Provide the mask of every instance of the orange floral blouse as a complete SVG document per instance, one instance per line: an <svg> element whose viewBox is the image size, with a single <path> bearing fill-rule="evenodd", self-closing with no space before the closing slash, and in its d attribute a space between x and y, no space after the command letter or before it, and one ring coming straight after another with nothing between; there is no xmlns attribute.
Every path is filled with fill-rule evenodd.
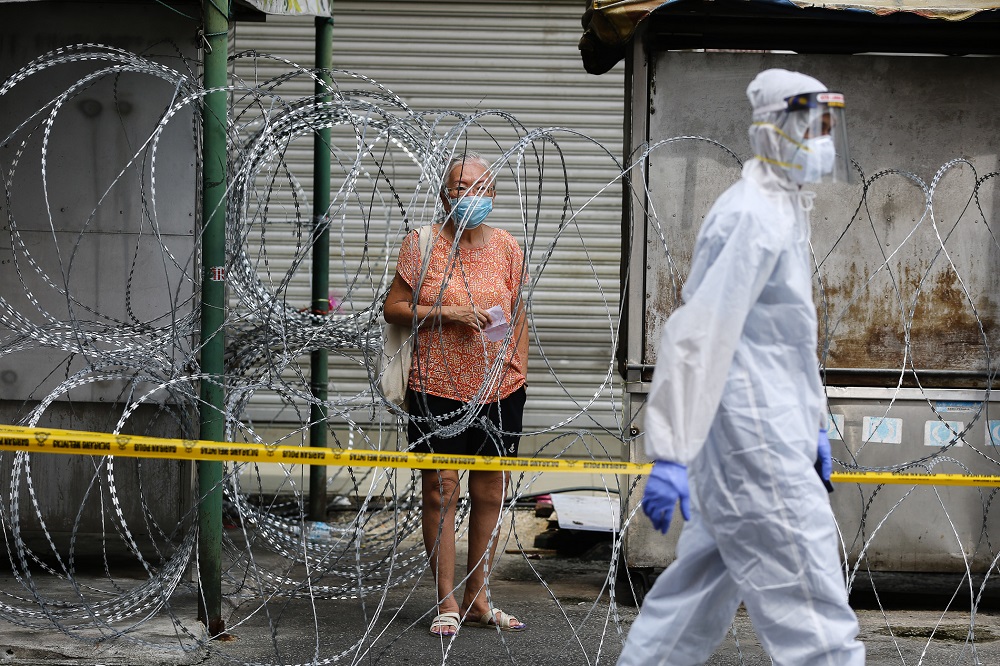
<svg viewBox="0 0 1000 666"><path fill-rule="evenodd" d="M453 242L440 236L437 230L432 231L433 245L427 272L422 282L418 230L414 230L404 238L399 252L397 272L416 294L418 282L420 305L473 305L481 311L497 305L501 306L509 323L513 323L513 309L521 289L523 254L516 240L509 232L494 228L487 244L479 248L459 248L453 253ZM468 326L427 321L419 328L413 352L409 386L413 390L463 402L470 402L488 380L488 384L477 400L482 403L494 402L508 396L525 384L527 371L517 353L516 330L511 336L502 360L498 358L503 349L504 341L492 342L483 333Z"/></svg>

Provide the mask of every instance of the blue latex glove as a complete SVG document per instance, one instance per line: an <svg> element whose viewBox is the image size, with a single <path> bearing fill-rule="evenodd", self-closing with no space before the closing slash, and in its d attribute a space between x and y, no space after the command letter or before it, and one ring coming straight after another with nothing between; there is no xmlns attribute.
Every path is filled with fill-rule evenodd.
<svg viewBox="0 0 1000 666"><path fill-rule="evenodd" d="M658 530L665 534L670 524L675 505L680 501L681 512L685 520L690 520L690 496L686 466L668 461L656 461L647 480L645 491L641 504L644 512Z"/></svg>
<svg viewBox="0 0 1000 666"><path fill-rule="evenodd" d="M832 471L832 465L831 448L828 436L827 430L821 428L819 431L817 454L815 468L828 492L833 492L834 488L830 480Z"/></svg>

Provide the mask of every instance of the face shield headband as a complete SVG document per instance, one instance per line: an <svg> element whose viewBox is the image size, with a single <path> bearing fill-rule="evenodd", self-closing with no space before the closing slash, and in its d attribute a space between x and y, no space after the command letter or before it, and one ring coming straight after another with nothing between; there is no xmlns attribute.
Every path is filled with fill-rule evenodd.
<svg viewBox="0 0 1000 666"><path fill-rule="evenodd" d="M756 109L756 114L783 112L795 115L795 128L804 128L801 139L794 138L773 123L755 122L753 125L770 127L791 144L791 149L783 152L784 160L777 160L759 156L762 160L787 169L790 179L801 184L817 182L852 182L853 174L848 149L844 94L836 92L825 91L790 96L781 102L768 107Z"/></svg>

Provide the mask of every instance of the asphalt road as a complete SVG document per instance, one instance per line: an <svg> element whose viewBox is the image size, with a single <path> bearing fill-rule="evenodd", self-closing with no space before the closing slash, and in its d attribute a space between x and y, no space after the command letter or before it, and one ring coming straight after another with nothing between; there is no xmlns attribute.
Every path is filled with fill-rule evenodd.
<svg viewBox="0 0 1000 666"><path fill-rule="evenodd" d="M599 544L577 558L538 553L527 559L516 551L503 554L492 577L493 602L527 622L529 629L520 633L505 633L464 626L453 640L441 640L428 634L434 599L433 585L427 576L364 599L310 599L306 593L296 598L230 597L226 605L227 624L234 640L199 645L184 633L201 636L202 628L195 618L196 600L190 586L182 586L169 599L177 624L162 612L122 638L109 638L91 630L74 639L54 630L29 630L13 624L0 624L0 664L172 666L191 664L218 666L246 663L273 664L455 665L498 664L545 666L615 664L625 634L638 611L633 607L610 604L606 582L608 550ZM959 578L951 576L895 575L876 577L874 595L869 584L859 582L854 600L868 654L868 665L911 664L1000 664L1000 606L990 594L973 617L970 600ZM741 609L730 634L708 663L713 666L771 664L758 642L746 614ZM32 577L43 596L52 596L63 581L42 575ZM25 589L8 573L0 573L0 591L25 595ZM79 573L77 583L99 587L102 570ZM290 567L279 558L261 554L259 561L276 571ZM531 516L518 516L530 528L534 524ZM183 640L191 647L186 652L175 647ZM975 641L968 640L974 618ZM537 528L544 529L546 522L538 519Z"/></svg>

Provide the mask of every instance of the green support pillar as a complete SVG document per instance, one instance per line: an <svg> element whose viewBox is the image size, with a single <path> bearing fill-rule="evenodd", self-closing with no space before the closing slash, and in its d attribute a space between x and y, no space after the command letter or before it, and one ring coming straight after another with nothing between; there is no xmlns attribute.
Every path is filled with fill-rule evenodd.
<svg viewBox="0 0 1000 666"><path fill-rule="evenodd" d="M329 222L331 158L330 151L331 130L327 128L316 131L314 139L314 201L313 212L312 313L325 316L329 311ZM316 401L310 410L310 447L327 447L327 410L324 404L328 396L328 350L318 349L311 353L311 392ZM315 88L317 103L330 102L329 85L331 81L333 19L329 17L315 17L316 33L316 65L319 75ZM314 465L310 469L310 482L308 518L313 521L326 521L327 514L326 466Z"/></svg>
<svg viewBox="0 0 1000 666"><path fill-rule="evenodd" d="M224 89L206 94L203 109L202 183L202 244L201 369L210 379L201 381L200 440L220 441L224 440L224 357L225 341L223 327L226 303L225 284L225 216L226 210L228 96ZM199 461L198 465L199 513L199 537L198 544L200 587L199 619L206 624L210 635L218 637L226 632L221 610L222 477L224 465L220 462ZM229 0L204 0L204 85L207 90L227 86Z"/></svg>

